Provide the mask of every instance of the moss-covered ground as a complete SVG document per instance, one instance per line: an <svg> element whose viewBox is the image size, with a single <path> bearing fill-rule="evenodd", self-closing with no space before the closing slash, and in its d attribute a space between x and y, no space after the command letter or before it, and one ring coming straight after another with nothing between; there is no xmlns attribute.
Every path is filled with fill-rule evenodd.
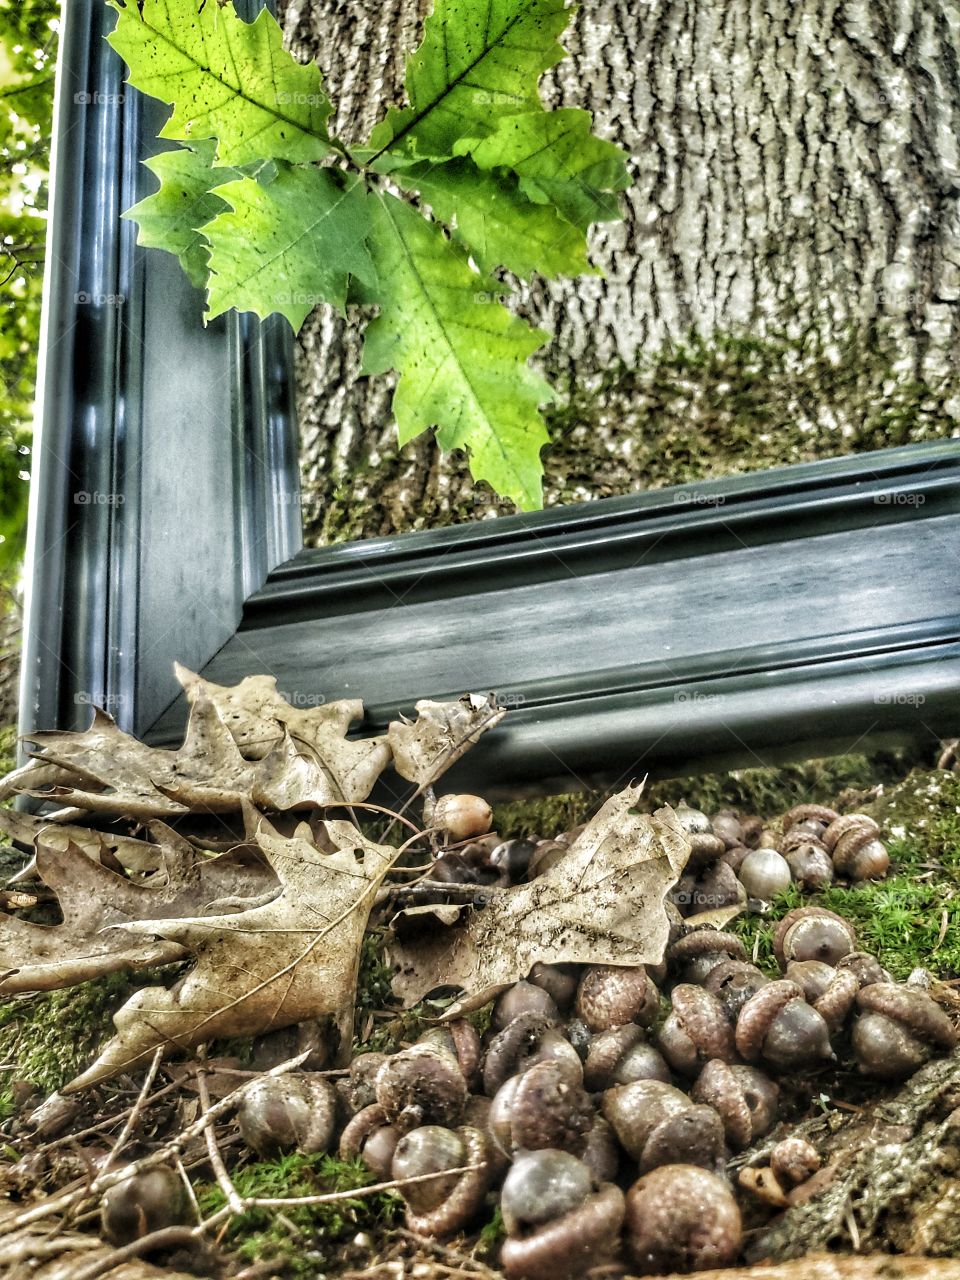
<svg viewBox="0 0 960 1280"><path fill-rule="evenodd" d="M360 1232L378 1233L391 1225L398 1216L402 1203L397 1195L382 1194L321 1205L297 1206L278 1215L267 1210L254 1209L232 1220L222 1244L246 1263L268 1263L272 1258L286 1280L314 1280L328 1270L341 1268L350 1255L349 1242ZM376 1180L360 1161L345 1161L331 1156L288 1154L274 1160L254 1162L242 1166L231 1175L239 1192L244 1197L279 1197L312 1196L366 1187ZM225 1205L224 1193L214 1184L201 1184L196 1190L201 1211L207 1216Z"/></svg>

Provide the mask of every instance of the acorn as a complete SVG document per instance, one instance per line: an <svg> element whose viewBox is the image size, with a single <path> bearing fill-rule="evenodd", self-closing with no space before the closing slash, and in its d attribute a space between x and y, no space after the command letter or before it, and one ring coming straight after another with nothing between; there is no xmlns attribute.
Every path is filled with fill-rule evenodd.
<svg viewBox="0 0 960 1280"><path fill-rule="evenodd" d="M564 1152L544 1150L520 1156L507 1175L501 1195L501 1209L508 1236L501 1249L500 1264L508 1280L577 1280L594 1268L612 1260L616 1253L625 1212L624 1194L613 1183L603 1182L593 1191L593 1181L587 1167Z"/></svg>
<svg viewBox="0 0 960 1280"><path fill-rule="evenodd" d="M787 862L777 850L770 848L760 848L749 853L740 866L739 878L749 897L763 901L769 901L790 887L792 880L791 871Z"/></svg>
<svg viewBox="0 0 960 1280"><path fill-rule="evenodd" d="M625 1236L627 1252L637 1273L643 1275L698 1271L729 1266L736 1260L741 1248L743 1226L735 1197L726 1182L714 1173L700 1167L677 1164L662 1166L642 1176L628 1191L626 1201Z"/></svg>
<svg viewBox="0 0 960 1280"><path fill-rule="evenodd" d="M928 994L917 989L890 982L881 982L862 987L856 998L858 1013L851 1030L851 1045L861 1071L866 1074L892 1080L902 1079L914 1072L938 1051L944 1052L954 1048L957 1042L957 1033L950 1019Z"/></svg>
<svg viewBox="0 0 960 1280"><path fill-rule="evenodd" d="M779 980L762 987L742 1008L736 1024L736 1048L747 1062L754 1062L761 1056L779 1070L784 1072L813 1067L835 1059L829 1037L829 1028L823 1017L803 1000L801 989L791 981Z"/></svg>
<svg viewBox="0 0 960 1280"><path fill-rule="evenodd" d="M122 1246L167 1227L185 1224L189 1221L189 1205L183 1183L177 1171L166 1166L156 1166L143 1171L133 1173L105 1190L101 1203L100 1213L102 1234L112 1245Z"/></svg>
<svg viewBox="0 0 960 1280"><path fill-rule="evenodd" d="M246 1144L259 1155L269 1157L296 1149L305 1155L329 1151L332 1147L337 1113L337 1095L333 1087L326 1079L306 1073L292 1074L281 1076L265 1076L253 1083L245 1092L237 1112L237 1121L241 1136Z"/></svg>
<svg viewBox="0 0 960 1280"><path fill-rule="evenodd" d="M433 809L431 825L442 830L450 841L455 843L482 836L489 831L492 821L492 808L482 797L466 794L447 794L438 798Z"/></svg>
<svg viewBox="0 0 960 1280"><path fill-rule="evenodd" d="M391 1173L394 1180L401 1181L474 1165L479 1168L400 1186L400 1192L406 1203L406 1218L409 1229L417 1234L435 1238L444 1238L454 1234L468 1225L482 1207L492 1174L487 1138L481 1131L464 1125L455 1131L441 1126L431 1125L414 1129L403 1136L397 1146L392 1160Z"/></svg>

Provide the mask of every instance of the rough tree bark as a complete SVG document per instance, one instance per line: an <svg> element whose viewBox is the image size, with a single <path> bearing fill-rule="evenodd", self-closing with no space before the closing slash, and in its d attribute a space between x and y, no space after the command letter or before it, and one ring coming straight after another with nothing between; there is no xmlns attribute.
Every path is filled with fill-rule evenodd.
<svg viewBox="0 0 960 1280"><path fill-rule="evenodd" d="M633 156L634 184L624 198L625 223L595 228L592 250L606 277L520 288L514 306L557 335L542 357L549 375L574 388L573 408L554 421L555 448L548 460L547 501L584 499L703 474L956 433L960 402L955 374L960 289L960 14L954 0L594 0L575 11L565 43L571 54L543 82L547 104L590 107L599 133L622 144ZM472 518L496 509L487 491L475 493L460 461L441 461L431 438L397 451L389 414L389 384L359 379L356 331L327 312L315 314L298 342L307 526L314 541ZM359 138L401 93L403 52L416 42L426 0L287 0L281 19L294 52L319 61L337 106L336 126L346 138Z"/></svg>

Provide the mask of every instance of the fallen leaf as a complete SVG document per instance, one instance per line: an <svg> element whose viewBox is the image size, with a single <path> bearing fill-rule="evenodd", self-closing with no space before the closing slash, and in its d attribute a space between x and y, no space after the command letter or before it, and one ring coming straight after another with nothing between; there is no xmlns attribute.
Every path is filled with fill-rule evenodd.
<svg viewBox="0 0 960 1280"><path fill-rule="evenodd" d="M408 1007L439 986L461 987L468 996L449 1011L451 1018L491 997L495 990L525 977L536 962L634 965L661 961L670 928L663 895L675 884L688 858L690 845L672 810L664 807L651 816L633 811L642 790L642 784L610 797L554 867L530 883L502 889L488 888L486 906L457 908L460 922L447 930L432 929L413 940L394 938L386 953L395 970L393 989Z"/></svg>
<svg viewBox="0 0 960 1280"><path fill-rule="evenodd" d="M37 839L41 838L52 847L64 848L68 842L72 842L95 861L102 862L105 855L112 855L124 868L139 872L157 871L161 864L161 852L156 844L119 833L104 833L93 828L67 823L52 822L49 817L25 813L10 809L0 809L0 831L18 844L32 851ZM35 870L31 863L18 874L17 879L21 879Z"/></svg>
<svg viewBox="0 0 960 1280"><path fill-rule="evenodd" d="M349 1048L361 944L377 889L398 855L398 850L371 842L347 821L326 821L326 832L338 850L332 854L319 851L303 823L292 838L282 837L261 817L257 841L279 879L281 891L270 903L230 915L129 923L125 931L147 937L158 936L192 951L197 964L170 990L153 987L138 991L115 1015L116 1034L91 1067L62 1090L70 1093L146 1061L159 1045L173 1051L223 1036L252 1035L328 1015L336 1020L344 1044Z"/></svg>
<svg viewBox="0 0 960 1280"><path fill-rule="evenodd" d="M264 675L247 676L236 686L217 686L176 663L175 671L191 705L207 700L213 703L245 759L266 761L258 774L258 795L253 801L284 809L295 804L276 803L292 793L297 806L304 803L352 803L366 799L377 779L391 761L391 751L385 736L348 740L349 727L364 718L363 702L358 699L344 699L305 708L293 707L276 689L276 677Z"/></svg>
<svg viewBox="0 0 960 1280"><path fill-rule="evenodd" d="M37 841L36 862L38 876L57 896L63 918L60 924L44 925L0 912L0 994L58 989L120 970L134 970L175 962L189 957L182 944L150 937L133 937L118 926L138 921L207 911L226 897L247 899L279 885L267 864L252 865L228 854L209 859L162 824L156 823L153 832L161 841L155 846L162 869L146 882L135 883L91 858L69 839L64 845Z"/></svg>
<svg viewBox="0 0 960 1280"><path fill-rule="evenodd" d="M393 753L395 770L406 780L414 782L421 788L432 784L477 742L480 736L500 723L506 713L483 695L468 693L455 702L440 703L422 699L414 705L419 717L414 722L406 719L389 723L387 738Z"/></svg>
<svg viewBox="0 0 960 1280"><path fill-rule="evenodd" d="M254 766L244 760L211 701L199 698L191 708L184 743L176 752L148 746L120 729L113 717L96 707L92 726L84 731L34 731L29 738L41 747L39 760L70 770L76 777L72 785L60 785L47 792L29 792L43 799L52 798L106 815L133 818L182 815L195 808L211 812L234 810L252 793Z"/></svg>
<svg viewBox="0 0 960 1280"><path fill-rule="evenodd" d="M311 736L297 739L281 727L275 744L262 759L246 760L214 702L198 692L191 705L184 744L176 751L150 747L125 733L108 714L96 708L93 724L85 731L36 731L30 738L42 748L38 758L62 771L53 787L28 794L65 803L107 816L132 818L177 817L192 813L219 813L239 810L244 800L284 808L359 802L365 800L390 758L390 748L382 737L349 742L345 735L361 704L331 704L325 724L306 726ZM290 708L294 722L299 713Z"/></svg>

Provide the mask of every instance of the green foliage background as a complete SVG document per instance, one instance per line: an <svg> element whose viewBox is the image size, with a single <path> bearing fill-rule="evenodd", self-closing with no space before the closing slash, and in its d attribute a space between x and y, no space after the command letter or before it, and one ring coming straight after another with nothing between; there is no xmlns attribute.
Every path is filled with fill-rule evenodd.
<svg viewBox="0 0 960 1280"><path fill-rule="evenodd" d="M39 330L54 76L60 6L58 0L0 0L0 584L6 585L15 575L23 553L27 505L30 431Z"/></svg>

